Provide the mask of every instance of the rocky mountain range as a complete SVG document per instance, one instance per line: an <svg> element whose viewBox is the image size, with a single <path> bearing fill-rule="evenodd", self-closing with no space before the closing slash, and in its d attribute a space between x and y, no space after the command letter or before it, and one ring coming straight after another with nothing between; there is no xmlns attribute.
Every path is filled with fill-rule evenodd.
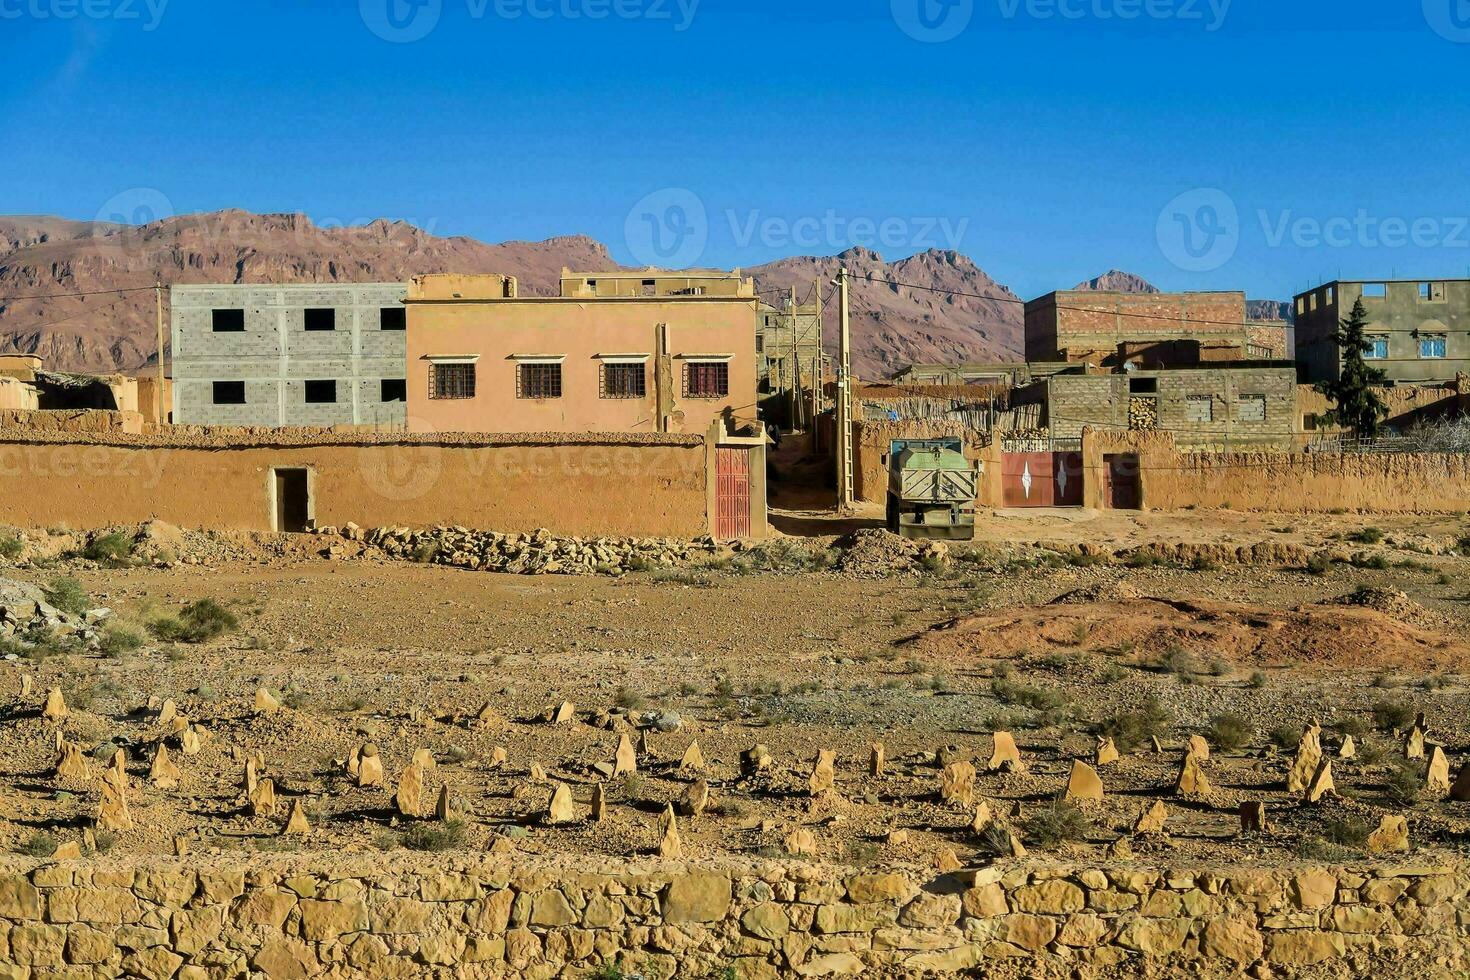
<svg viewBox="0 0 1470 980"><path fill-rule="evenodd" d="M439 237L404 222L376 221L363 226L323 228L300 214L259 214L230 210L175 217L135 226L37 216L0 217L0 352L37 353L55 370L98 373L138 371L156 358L154 284L396 281L431 272L496 272L516 275L527 295L555 295L562 267L589 272L620 270L604 245L584 235L490 245L467 237ZM1020 360L1023 356L1022 300L960 252L933 250L889 263L871 249L855 248L835 257L795 256L746 270L766 301L778 306L793 286L801 303L809 302L815 282L821 284L826 342L835 350L839 323L831 283L843 263L852 272L851 319L854 370L862 377L883 377L910 363ZM1114 270L1078 288L1158 291L1140 277Z"/></svg>

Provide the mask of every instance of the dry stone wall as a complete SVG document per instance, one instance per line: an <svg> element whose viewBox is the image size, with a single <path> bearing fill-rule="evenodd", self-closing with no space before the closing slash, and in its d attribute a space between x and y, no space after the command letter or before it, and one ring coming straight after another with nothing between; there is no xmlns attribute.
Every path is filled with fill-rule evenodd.
<svg viewBox="0 0 1470 980"><path fill-rule="evenodd" d="M1117 969L1227 976L1248 968L1257 977L1309 968L1314 975L1352 977L1391 964L1410 964L1414 976L1447 975L1467 967L1467 872L1455 865L1195 870L1124 864L1100 868L1022 862L940 876L914 868L856 869L784 862L703 864L543 862L536 858L265 854L247 864L227 857L42 863L8 860L0 869L0 978L75 978L352 977L543 978L586 975L609 962L646 977L775 977L951 975L983 968L991 976L1096 976Z"/></svg>

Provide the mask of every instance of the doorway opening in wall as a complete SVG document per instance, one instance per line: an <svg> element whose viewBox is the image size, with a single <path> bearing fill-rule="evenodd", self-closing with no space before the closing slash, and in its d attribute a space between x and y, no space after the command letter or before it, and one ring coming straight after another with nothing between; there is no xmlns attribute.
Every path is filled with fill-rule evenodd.
<svg viewBox="0 0 1470 980"><path fill-rule="evenodd" d="M310 494L311 490L308 470L301 468L279 468L272 471L272 494L275 530L280 533L304 533L309 529L313 508Z"/></svg>
<svg viewBox="0 0 1470 980"><path fill-rule="evenodd" d="M1108 508L1118 510L1140 510L1142 503L1140 458L1137 453L1108 454L1104 458L1104 497Z"/></svg>

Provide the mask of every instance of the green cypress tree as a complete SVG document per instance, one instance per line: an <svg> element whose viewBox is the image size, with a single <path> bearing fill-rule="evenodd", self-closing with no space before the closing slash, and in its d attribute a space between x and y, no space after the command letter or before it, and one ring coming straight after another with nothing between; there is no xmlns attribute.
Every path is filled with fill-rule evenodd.
<svg viewBox="0 0 1470 980"><path fill-rule="evenodd" d="M1332 338L1341 351L1341 369L1337 380L1319 383L1316 390L1333 399L1337 406L1328 416L1329 423L1353 429L1359 436L1376 436L1380 422L1388 415L1388 408L1373 388L1384 384L1387 375L1381 370L1369 367L1364 356L1373 349L1365 335L1368 319L1366 308L1359 297L1348 319L1341 320Z"/></svg>

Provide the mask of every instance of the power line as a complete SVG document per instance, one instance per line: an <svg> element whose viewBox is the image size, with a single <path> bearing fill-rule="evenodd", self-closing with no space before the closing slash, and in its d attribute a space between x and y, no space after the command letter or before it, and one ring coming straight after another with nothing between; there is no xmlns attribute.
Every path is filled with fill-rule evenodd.
<svg viewBox="0 0 1470 980"><path fill-rule="evenodd" d="M116 289L22 296L12 296L0 297L0 303L20 302L29 300L56 299L102 295L111 295L154 290L156 286L151 286L120 288Z"/></svg>
<svg viewBox="0 0 1470 980"><path fill-rule="evenodd" d="M1055 308L1064 311L1089 313L1168 322L1241 327L1262 326L1266 321L1232 321L1185 317L1176 317L1089 307L1076 307L1057 304ZM869 275L864 277L865 281L915 289L955 297L975 298L1003 304L1026 306L1028 301L1017 298L1000 297L977 293L946 289L880 278Z"/></svg>

